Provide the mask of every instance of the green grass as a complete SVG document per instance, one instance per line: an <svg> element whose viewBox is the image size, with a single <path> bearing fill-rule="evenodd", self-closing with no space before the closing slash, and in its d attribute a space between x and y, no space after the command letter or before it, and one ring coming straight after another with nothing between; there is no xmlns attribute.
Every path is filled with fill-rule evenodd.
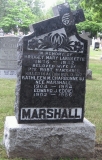
<svg viewBox="0 0 102 160"><path fill-rule="evenodd" d="M98 143L102 143L102 61L100 60L90 60L90 67L89 67L92 71L92 75L93 79L91 80L87 80L86 83L86 94L85 113L85 117L93 123L95 124L96 128L96 142Z"/></svg>
<svg viewBox="0 0 102 160"><path fill-rule="evenodd" d="M0 134L1 132L3 127L5 116L9 115L8 116L13 114L14 115L13 111L14 101L15 93L14 95L15 89L15 80L10 80L0 79Z"/></svg>
<svg viewBox="0 0 102 160"><path fill-rule="evenodd" d="M97 50L93 50L92 46L91 48L90 46L90 58L92 59L96 59L100 60L100 58L102 55L102 50L101 49Z"/></svg>
<svg viewBox="0 0 102 160"><path fill-rule="evenodd" d="M4 148L2 145L3 137L4 123L6 116L14 115L14 111L13 110L14 106L14 102L15 94L14 95L15 89L15 80L10 80L0 79L0 160L6 160L7 158Z"/></svg>
<svg viewBox="0 0 102 160"><path fill-rule="evenodd" d="M93 51L91 48L90 59L90 63L89 67L92 71L92 75L93 79L91 80L87 80L86 83L86 92L85 109L85 117L94 124L95 124L96 128L96 143L102 144L102 62L100 59L101 51ZM2 144L3 136L4 124L6 115L7 116L14 115L14 109L15 93L15 89L16 81L14 80L10 80L0 79L0 160L8 160L5 150ZM62 160L70 160L70 158L66 158L68 159L59 159ZM18 158L14 160L20 160ZM76 157L74 160L78 160ZM81 159L79 160L83 160L85 159Z"/></svg>

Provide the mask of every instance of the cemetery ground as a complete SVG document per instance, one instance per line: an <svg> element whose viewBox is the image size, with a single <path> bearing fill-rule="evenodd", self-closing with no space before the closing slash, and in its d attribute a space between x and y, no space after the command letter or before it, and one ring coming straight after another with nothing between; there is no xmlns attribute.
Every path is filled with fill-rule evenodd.
<svg viewBox="0 0 102 160"><path fill-rule="evenodd" d="M101 50L95 51L91 48L89 68L90 69L92 70L92 80L87 80L86 83L86 91L85 110L85 117L94 124L95 124L96 128L96 132L95 149L95 153L94 158L90 158L90 160L102 160L102 60L100 60L101 54L102 56L102 52ZM2 144L3 138L4 123L5 121L6 116L10 116L14 115L14 108L15 92L15 88L16 80L14 80L0 79L0 160L8 160L5 150ZM65 158L67 159L59 159L62 160L71 160L70 158ZM17 158L16 158L12 160L22 160ZM72 159L75 160L80 160L77 158ZM83 158L84 159L79 159L82 160L87 160ZM50 156L49 159L47 160L50 160Z"/></svg>

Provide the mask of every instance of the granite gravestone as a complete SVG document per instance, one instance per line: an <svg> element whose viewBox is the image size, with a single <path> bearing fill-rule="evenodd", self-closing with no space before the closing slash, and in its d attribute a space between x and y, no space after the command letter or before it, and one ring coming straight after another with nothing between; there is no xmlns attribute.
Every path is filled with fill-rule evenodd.
<svg viewBox="0 0 102 160"><path fill-rule="evenodd" d="M2 36L4 37L0 37L0 78L16 78L17 72L16 74L17 68L17 45L19 38L17 37Z"/></svg>
<svg viewBox="0 0 102 160"><path fill-rule="evenodd" d="M87 41L79 37L77 33L75 25L76 21L76 17L79 17L76 22L84 20L82 10L75 13L79 13L81 11L81 17L74 13L70 10L68 3L65 3L57 6L59 13L59 15L51 19L35 24L32 26L34 33L25 37L21 38L18 44L18 67L17 80L16 95L15 112L16 116L10 116L6 117L5 125L4 130L4 142L8 157L11 158L19 157L22 158L32 158L35 160L53 159L57 159L69 157L88 158L93 155L94 151L95 139L95 126L85 119L85 117L83 121L84 113L85 80L86 74L87 44ZM63 123L65 122L71 122L69 123Z"/></svg>
<svg viewBox="0 0 102 160"><path fill-rule="evenodd" d="M80 37L82 37L82 38L87 40L88 41L87 54L87 64L86 69L87 67L86 76L87 79L92 79L92 71L93 70L89 69L89 59L90 51L90 47L92 44L92 39L88 36L90 36L90 33L84 31L83 30L81 35L80 33Z"/></svg>
<svg viewBox="0 0 102 160"><path fill-rule="evenodd" d="M17 95L15 109L16 117L19 123L47 122L83 122L84 112L85 90L85 82L87 54L87 41L81 38L77 33L75 25L76 22L84 21L84 16L82 10L78 10L78 12L71 12L69 6L66 2L64 5L59 5L58 8L59 15L58 16L48 20L32 25L34 33L21 39L18 45L19 63L19 71L18 75L19 89L17 87Z"/></svg>

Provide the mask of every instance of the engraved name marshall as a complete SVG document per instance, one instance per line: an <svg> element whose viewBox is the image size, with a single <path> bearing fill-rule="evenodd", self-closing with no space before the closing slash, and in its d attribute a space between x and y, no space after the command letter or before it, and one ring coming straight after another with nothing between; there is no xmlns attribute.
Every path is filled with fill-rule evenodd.
<svg viewBox="0 0 102 160"><path fill-rule="evenodd" d="M82 115L82 108L22 108L21 111L21 119L24 120L34 120L32 119L37 120L52 120L59 119L57 120L62 119L81 119Z"/></svg>

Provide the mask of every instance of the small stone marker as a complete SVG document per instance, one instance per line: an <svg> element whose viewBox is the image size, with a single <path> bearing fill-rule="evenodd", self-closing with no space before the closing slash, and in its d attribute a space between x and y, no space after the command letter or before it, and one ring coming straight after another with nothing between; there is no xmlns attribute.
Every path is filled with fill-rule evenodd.
<svg viewBox="0 0 102 160"><path fill-rule="evenodd" d="M9 36L5 37L7 36L2 36L4 37L0 37L0 78L16 78L17 74L16 71L17 73L17 45L19 38L17 37Z"/></svg>
<svg viewBox="0 0 102 160"><path fill-rule="evenodd" d="M20 41L18 47L19 61L19 71L18 76L20 84L19 83L19 88L16 93L17 94L15 110L16 116L18 123L48 122L83 122L84 112L85 88L85 84L87 48L87 41L79 37L76 30L75 24L76 20L78 22L84 20L84 17L81 9L81 17L77 15L78 18L75 18L75 12L74 17L67 2L66 4L59 5L58 8L59 15L58 16L48 20L32 25L34 32L33 34L25 37Z"/></svg>
<svg viewBox="0 0 102 160"><path fill-rule="evenodd" d="M94 50L99 49L100 45L100 43L99 42L95 42L94 46Z"/></svg>
<svg viewBox="0 0 102 160"><path fill-rule="evenodd" d="M53 159L64 158L88 158L93 155L94 151L95 139L95 126L88 121L84 117L85 86L86 74L87 48L87 41L78 36L75 23L84 20L84 18L82 10L71 12L68 2L63 4L59 5L58 4L56 12L60 14L59 15L46 21L40 22L31 26L34 31L33 34L21 38L18 44L18 67L17 80L16 95L15 110L16 118L13 116L6 117L4 133L4 142L8 157L11 158L19 157L22 158L32 158L35 160ZM77 13L81 13L81 15Z"/></svg>

